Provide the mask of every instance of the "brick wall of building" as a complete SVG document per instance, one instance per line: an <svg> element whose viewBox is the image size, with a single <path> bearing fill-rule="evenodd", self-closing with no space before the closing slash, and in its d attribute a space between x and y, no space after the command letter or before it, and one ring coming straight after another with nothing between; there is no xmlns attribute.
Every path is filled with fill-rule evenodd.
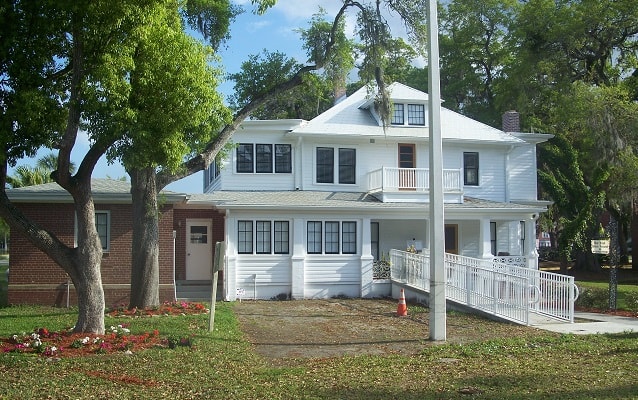
<svg viewBox="0 0 638 400"><path fill-rule="evenodd" d="M8 300L10 304L39 304L63 306L67 304L67 291L69 305L76 305L77 301L72 285L68 286L69 278L61 267L34 246L20 232L12 232ZM132 221L131 206L127 204L95 204L96 211L110 210L110 250L103 254L101 267L106 306L128 304L130 292ZM75 246L75 216L73 204L16 204L26 216L57 236L62 242L70 246ZM174 301L173 272L173 213L172 206L168 205L162 208L159 226L160 301Z"/></svg>

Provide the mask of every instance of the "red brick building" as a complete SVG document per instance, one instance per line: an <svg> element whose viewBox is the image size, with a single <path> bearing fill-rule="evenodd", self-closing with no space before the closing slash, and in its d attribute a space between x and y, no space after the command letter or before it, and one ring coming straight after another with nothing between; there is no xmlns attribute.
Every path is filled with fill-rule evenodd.
<svg viewBox="0 0 638 400"><path fill-rule="evenodd" d="M128 182L106 179L95 179L92 184L97 224L104 250L101 266L106 306L128 304L130 292L132 217L130 186ZM187 195L171 192L162 192L159 226L160 301L174 301L176 296L176 282L186 279L187 249L187 237L186 228L190 220L210 221L215 228L204 234L206 243L222 242L224 234L223 216L209 206L187 206ZM72 283L62 268L19 233L11 231L11 251L9 267L8 304L40 304L62 306L67 304L74 305L77 301ZM70 246L75 246L75 214L71 196L55 183L7 190L9 199L29 218ZM202 265L201 270L210 270L210 259Z"/></svg>

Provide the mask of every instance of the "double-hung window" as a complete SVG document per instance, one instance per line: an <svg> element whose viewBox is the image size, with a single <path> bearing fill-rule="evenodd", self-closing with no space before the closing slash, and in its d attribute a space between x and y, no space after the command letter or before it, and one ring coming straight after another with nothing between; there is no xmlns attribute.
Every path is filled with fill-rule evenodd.
<svg viewBox="0 0 638 400"><path fill-rule="evenodd" d="M275 153L274 157L275 161L275 173L292 173L292 150L290 144L275 144Z"/></svg>
<svg viewBox="0 0 638 400"><path fill-rule="evenodd" d="M253 254L253 221L238 221L238 253L243 254Z"/></svg>
<svg viewBox="0 0 638 400"><path fill-rule="evenodd" d="M254 157L253 150L253 143L242 143L237 146L236 152L237 158L236 165L236 169L237 173L253 173L253 161Z"/></svg>
<svg viewBox="0 0 638 400"><path fill-rule="evenodd" d="M256 154L256 173L273 173L273 161L272 144L255 144Z"/></svg>
<svg viewBox="0 0 638 400"><path fill-rule="evenodd" d="M309 221L307 225L307 253L312 254L322 254L322 223L319 221Z"/></svg>
<svg viewBox="0 0 638 400"><path fill-rule="evenodd" d="M490 236L491 250L491 254L495 256L497 255L497 235L496 222L490 222Z"/></svg>
<svg viewBox="0 0 638 400"><path fill-rule="evenodd" d="M338 148L337 168L335 168L335 149L331 147L317 147L316 152L316 179L317 183L335 183L335 170L338 171L338 184L356 184L356 150L352 148Z"/></svg>
<svg viewBox="0 0 638 400"><path fill-rule="evenodd" d="M317 170L316 175L317 183L334 183L334 148L324 147L318 147L316 151L316 168Z"/></svg>
<svg viewBox="0 0 638 400"><path fill-rule="evenodd" d="M394 104L393 105L393 112L391 120L391 124L396 125L403 125L404 123L404 104L398 103Z"/></svg>
<svg viewBox="0 0 638 400"><path fill-rule="evenodd" d="M425 126L425 108L423 104L408 104L408 125L414 125Z"/></svg>
<svg viewBox="0 0 638 400"><path fill-rule="evenodd" d="M274 254L289 254L289 221L274 221Z"/></svg>
<svg viewBox="0 0 638 400"><path fill-rule="evenodd" d="M464 172L464 185L473 186L479 186L479 152L463 152Z"/></svg>
<svg viewBox="0 0 638 400"><path fill-rule="evenodd" d="M342 254L356 254L356 222L350 221L343 221L342 224Z"/></svg>
<svg viewBox="0 0 638 400"><path fill-rule="evenodd" d="M331 222L325 222L325 254L339 254L339 222Z"/></svg>
<svg viewBox="0 0 638 400"><path fill-rule="evenodd" d="M256 221L256 254L271 254L271 221Z"/></svg>
<svg viewBox="0 0 638 400"><path fill-rule="evenodd" d="M110 211L95 211L95 221L96 227L101 243L103 251L108 251L110 248Z"/></svg>

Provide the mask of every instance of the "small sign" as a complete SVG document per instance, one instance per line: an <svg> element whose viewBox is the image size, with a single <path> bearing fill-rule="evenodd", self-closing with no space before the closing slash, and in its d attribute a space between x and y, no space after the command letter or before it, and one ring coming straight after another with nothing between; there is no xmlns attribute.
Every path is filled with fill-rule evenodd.
<svg viewBox="0 0 638 400"><path fill-rule="evenodd" d="M610 241L609 239L600 239L598 240L591 240L591 247L592 253L597 254L607 254L609 253Z"/></svg>
<svg viewBox="0 0 638 400"><path fill-rule="evenodd" d="M245 289L243 288L237 288L236 291L236 296L241 298L241 297L245 296Z"/></svg>

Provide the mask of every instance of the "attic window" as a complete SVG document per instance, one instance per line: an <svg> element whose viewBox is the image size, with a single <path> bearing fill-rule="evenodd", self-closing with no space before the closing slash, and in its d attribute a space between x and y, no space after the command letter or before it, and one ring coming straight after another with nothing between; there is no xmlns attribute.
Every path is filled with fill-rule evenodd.
<svg viewBox="0 0 638 400"><path fill-rule="evenodd" d="M425 106L422 104L407 104L407 109L406 104L398 103L393 104L393 112L391 122L392 125L405 125L407 119L407 125L416 126L425 126Z"/></svg>
<svg viewBox="0 0 638 400"><path fill-rule="evenodd" d="M404 123L404 104L394 104L393 109L393 113L392 117L391 124L396 125L403 125Z"/></svg>

